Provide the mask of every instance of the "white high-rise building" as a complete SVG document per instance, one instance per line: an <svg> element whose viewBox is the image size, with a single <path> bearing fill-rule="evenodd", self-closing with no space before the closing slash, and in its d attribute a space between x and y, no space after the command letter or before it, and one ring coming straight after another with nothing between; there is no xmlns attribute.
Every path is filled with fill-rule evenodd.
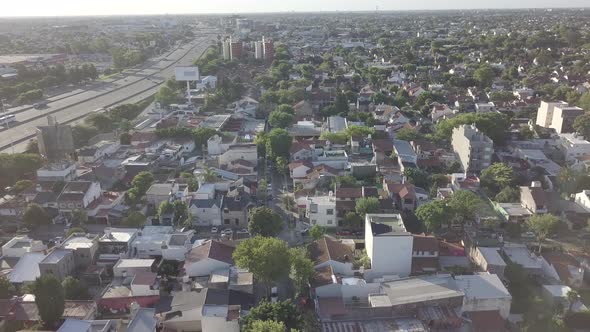
<svg viewBox="0 0 590 332"><path fill-rule="evenodd" d="M226 60L231 60L231 39L227 40L224 40L222 43L222 49L223 59Z"/></svg>
<svg viewBox="0 0 590 332"><path fill-rule="evenodd" d="M264 49L264 45L262 41L256 41L255 44L255 59L259 60L263 59L264 55L263 51Z"/></svg>

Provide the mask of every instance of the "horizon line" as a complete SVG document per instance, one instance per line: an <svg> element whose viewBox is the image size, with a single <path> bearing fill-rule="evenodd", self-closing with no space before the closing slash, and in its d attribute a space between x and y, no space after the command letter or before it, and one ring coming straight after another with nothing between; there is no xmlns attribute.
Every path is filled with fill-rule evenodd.
<svg viewBox="0 0 590 332"><path fill-rule="evenodd" d="M435 12L458 11L513 11L536 10L574 10L583 11L586 9L590 9L590 5L585 7L531 7L509 8L504 7L470 8L427 9L394 9L350 10L329 10L301 11L297 10L266 12L262 11L246 12L221 12L199 13L168 13L122 14L83 14L61 15L37 15L21 16L17 15L13 16L0 16L0 19L25 19L48 18L79 18L102 17L135 17L158 16L213 16L236 15L261 15L284 14L326 14L349 13L389 13L420 12Z"/></svg>

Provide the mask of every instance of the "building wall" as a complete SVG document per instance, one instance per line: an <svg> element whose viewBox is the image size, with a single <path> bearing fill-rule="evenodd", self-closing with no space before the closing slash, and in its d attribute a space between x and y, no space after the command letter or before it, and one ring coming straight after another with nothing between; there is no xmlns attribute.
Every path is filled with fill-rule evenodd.
<svg viewBox="0 0 590 332"><path fill-rule="evenodd" d="M232 227L247 227L248 223L247 213L247 209L241 211L236 211L224 210L222 216L223 219L222 224L223 226Z"/></svg>
<svg viewBox="0 0 590 332"><path fill-rule="evenodd" d="M211 274L211 272L220 269L226 269L230 267L230 264L212 259L207 258L198 262L185 263L185 269L186 273L189 277L202 276L207 276Z"/></svg>
<svg viewBox="0 0 590 332"><path fill-rule="evenodd" d="M463 307L462 311L465 312L478 311L499 310L501 316L505 319L507 318L510 312L511 301L511 297L502 298L482 299L463 297Z"/></svg>
<svg viewBox="0 0 590 332"><path fill-rule="evenodd" d="M199 208L192 206L190 208L191 215L193 216L193 224L197 225L218 226L222 225L222 220L221 209L215 206L211 208Z"/></svg>
<svg viewBox="0 0 590 332"><path fill-rule="evenodd" d="M325 227L335 227L339 224L337 222L336 207L335 198L330 202L323 200L308 201L307 210L307 215L312 225L316 224ZM314 204L317 206L317 212L312 212L311 205Z"/></svg>
<svg viewBox="0 0 590 332"><path fill-rule="evenodd" d="M73 254L69 254L64 257L56 263L39 263L39 269L42 276L47 275L51 275L55 276L58 280L62 281L68 276L72 274L75 269L75 264Z"/></svg>
<svg viewBox="0 0 590 332"><path fill-rule="evenodd" d="M226 317L214 317L206 316L202 318L201 323L203 332L217 332L221 331L228 332L239 332L240 330L239 322L237 319L229 321L227 321Z"/></svg>
<svg viewBox="0 0 590 332"><path fill-rule="evenodd" d="M478 139L478 140L471 139L472 135L487 137L480 132L473 133L470 126L463 125L453 130L452 135L452 143L453 149L459 158L463 168L467 172L477 172L489 166L491 162L491 156L493 152L493 144L491 141Z"/></svg>
<svg viewBox="0 0 590 332"><path fill-rule="evenodd" d="M412 234L395 236L375 236L370 232L365 232L365 246L368 256L371 261L371 273L375 276L389 274L396 274L402 276L406 276L410 274L411 270L413 247L413 239ZM370 231L371 227L369 220L366 218L365 229Z"/></svg>
<svg viewBox="0 0 590 332"><path fill-rule="evenodd" d="M224 153L219 157L219 165L226 165L236 160L244 160L249 161L255 164L257 163L257 159L258 157L257 153L257 149L255 145L250 147L238 148L232 148Z"/></svg>

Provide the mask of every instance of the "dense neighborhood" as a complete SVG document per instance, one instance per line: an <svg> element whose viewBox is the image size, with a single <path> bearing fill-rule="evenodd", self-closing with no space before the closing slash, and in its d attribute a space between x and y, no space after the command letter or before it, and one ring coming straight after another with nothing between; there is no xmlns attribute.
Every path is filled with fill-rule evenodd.
<svg viewBox="0 0 590 332"><path fill-rule="evenodd" d="M200 37L211 42L206 51L189 66L175 66L175 75L160 83L158 93L142 100L98 109L72 122L44 112L48 124L36 127L36 137L27 142L26 152L0 153L0 222L2 246L0 261L0 330L13 331L39 329L53 331L329 331L586 331L590 329L590 34L587 10L536 10L509 11L387 12L210 16L159 19L159 29L136 21L133 48L144 53L137 63L150 60L165 43ZM75 45L88 52L115 43L105 68L91 62L69 62L75 53L63 46L50 50L66 57L26 57L26 61L3 63L20 57L0 55L0 91L5 103L26 104L38 100L22 98L10 87L29 83L46 74L73 75L84 63L92 80L136 64L115 64L122 41L116 39L92 40L94 24L53 30L51 37L68 40L78 28L86 32ZM48 48L14 43L18 30L0 35L0 51L47 52ZM11 122L4 115L0 122L8 131ZM40 38L36 29L28 38Z"/></svg>

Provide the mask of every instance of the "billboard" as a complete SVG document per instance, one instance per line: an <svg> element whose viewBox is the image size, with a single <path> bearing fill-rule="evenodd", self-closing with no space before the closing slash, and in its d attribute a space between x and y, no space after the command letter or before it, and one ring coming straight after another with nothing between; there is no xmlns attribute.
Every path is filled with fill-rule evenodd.
<svg viewBox="0 0 590 332"><path fill-rule="evenodd" d="M175 67L175 75L176 81L197 81L200 79L198 67Z"/></svg>

